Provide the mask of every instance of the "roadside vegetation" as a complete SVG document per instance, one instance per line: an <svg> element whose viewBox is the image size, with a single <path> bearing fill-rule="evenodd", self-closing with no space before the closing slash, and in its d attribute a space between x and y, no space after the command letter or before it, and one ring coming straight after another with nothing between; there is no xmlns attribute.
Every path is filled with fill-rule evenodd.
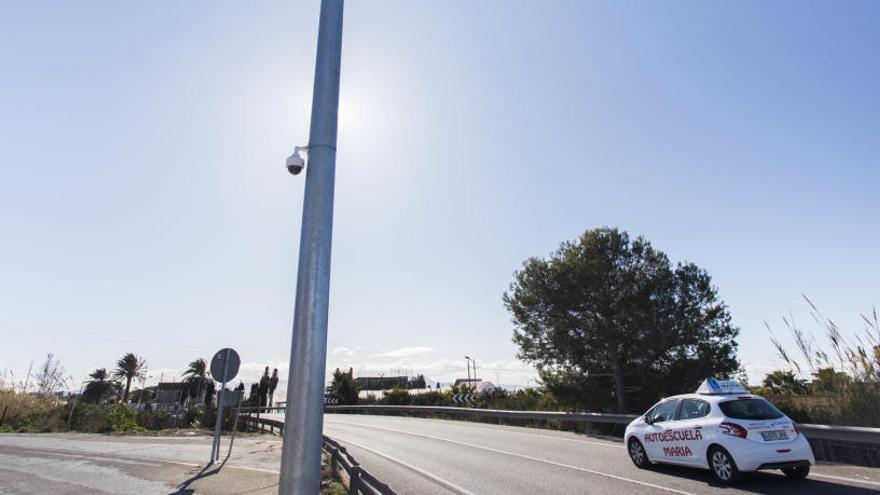
<svg viewBox="0 0 880 495"><path fill-rule="evenodd" d="M797 422L880 427L880 340L880 318L875 307L870 314L860 314L863 325L862 331L847 334L832 320L824 316L810 299L804 296L812 317L824 338L818 340L815 333L798 325L790 315L782 320L789 338L776 337L769 324L770 340L778 355L786 364L788 368L774 371L767 375L760 386L751 387L752 392L767 396Z"/></svg>
<svg viewBox="0 0 880 495"><path fill-rule="evenodd" d="M29 373L25 380L16 380L8 373L0 374L0 432L50 432L73 431L95 433L128 432L135 433L147 431L212 428L216 419L216 409L213 404L215 382L209 377L206 360L200 358L191 362L184 373L185 393L179 396L182 406L174 410L152 410L141 405L156 399L157 387L143 387L132 391L132 383L143 382L146 377L146 361L132 353L126 353L118 360L114 369L96 368L81 385L81 393L68 394L63 391L70 386L70 378L57 358L51 353L33 376ZM228 417L223 420L226 428L231 428L233 418Z"/></svg>

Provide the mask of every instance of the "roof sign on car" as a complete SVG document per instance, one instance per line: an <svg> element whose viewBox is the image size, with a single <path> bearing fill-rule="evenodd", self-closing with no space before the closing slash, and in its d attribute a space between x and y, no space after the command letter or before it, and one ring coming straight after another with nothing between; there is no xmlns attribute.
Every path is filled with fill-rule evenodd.
<svg viewBox="0 0 880 495"><path fill-rule="evenodd" d="M696 391L697 394L712 395L737 394L743 394L748 393L739 382L731 380L724 380L706 379Z"/></svg>

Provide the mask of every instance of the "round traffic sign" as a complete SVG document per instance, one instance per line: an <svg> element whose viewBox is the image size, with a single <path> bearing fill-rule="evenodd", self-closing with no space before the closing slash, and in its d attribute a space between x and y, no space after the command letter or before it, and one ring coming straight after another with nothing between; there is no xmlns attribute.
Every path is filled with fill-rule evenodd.
<svg viewBox="0 0 880 495"><path fill-rule="evenodd" d="M221 382L229 382L237 375L240 365L240 358L237 352L230 348L224 348L217 352L212 359L210 369L212 375L215 380Z"/></svg>

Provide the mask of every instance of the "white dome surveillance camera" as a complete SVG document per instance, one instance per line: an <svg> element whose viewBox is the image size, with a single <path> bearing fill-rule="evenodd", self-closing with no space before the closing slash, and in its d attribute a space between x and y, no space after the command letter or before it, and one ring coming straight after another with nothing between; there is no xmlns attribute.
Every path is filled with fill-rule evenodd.
<svg viewBox="0 0 880 495"><path fill-rule="evenodd" d="M306 162L304 158L301 154L303 152L307 152L308 148L307 146L296 146L293 154L286 159L286 166L289 172L294 175L297 175L305 168Z"/></svg>

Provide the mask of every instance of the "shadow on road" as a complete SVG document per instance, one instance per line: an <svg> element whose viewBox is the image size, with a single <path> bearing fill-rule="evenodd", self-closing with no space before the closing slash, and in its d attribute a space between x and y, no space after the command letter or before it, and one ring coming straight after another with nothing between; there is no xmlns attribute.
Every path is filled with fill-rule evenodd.
<svg viewBox="0 0 880 495"><path fill-rule="evenodd" d="M196 492L188 488L193 482L213 475L219 473L229 458L228 454L218 466L217 464L215 469L208 471L215 464L212 462L204 467L195 475L177 486L177 490L168 495L191 495Z"/></svg>
<svg viewBox="0 0 880 495"><path fill-rule="evenodd" d="M198 480L215 474L219 472L225 463L225 461L214 469L209 471L213 464L208 464L203 468L194 476L185 481L179 485L178 484L177 490L168 495L191 495L195 492L187 487Z"/></svg>
<svg viewBox="0 0 880 495"><path fill-rule="evenodd" d="M736 490L765 495L778 495L795 493L799 495L826 495L830 494L841 495L878 495L878 490L874 488L855 486L809 476L806 480L791 480L780 474L776 474L772 471L762 472L748 473L742 484L736 486ZM665 465L659 465L652 468L655 472L688 479L698 482L703 482L714 488L723 489L728 487L717 482L708 471Z"/></svg>

